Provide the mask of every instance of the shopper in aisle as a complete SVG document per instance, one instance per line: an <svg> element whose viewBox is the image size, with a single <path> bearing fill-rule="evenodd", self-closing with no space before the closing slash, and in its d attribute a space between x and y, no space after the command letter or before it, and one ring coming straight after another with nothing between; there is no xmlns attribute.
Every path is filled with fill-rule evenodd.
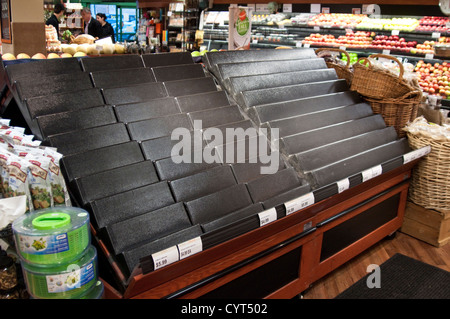
<svg viewBox="0 0 450 319"><path fill-rule="evenodd" d="M105 14L101 13L97 13L96 16L97 21L99 21L102 26L103 35L102 38L111 37L111 38L114 44L115 42L115 37L114 30L112 26L109 22L106 21L107 18Z"/></svg>
<svg viewBox="0 0 450 319"><path fill-rule="evenodd" d="M59 31L59 25L61 17L63 16L65 12L65 8L63 4L59 3L58 3L56 4L55 4L53 12L49 19L47 19L46 24L47 25L51 25L55 27L58 37L60 36Z"/></svg>
<svg viewBox="0 0 450 319"><path fill-rule="evenodd" d="M84 7L81 12L82 19L84 20L85 26L84 33L92 36L95 38L101 38L103 34L102 27L100 23L100 22L93 18L90 9L86 7Z"/></svg>

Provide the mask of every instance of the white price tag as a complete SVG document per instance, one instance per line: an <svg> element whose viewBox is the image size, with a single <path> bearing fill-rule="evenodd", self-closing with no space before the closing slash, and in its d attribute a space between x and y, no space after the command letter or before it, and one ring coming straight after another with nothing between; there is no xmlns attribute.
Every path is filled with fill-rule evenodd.
<svg viewBox="0 0 450 319"><path fill-rule="evenodd" d="M320 27L318 26L314 26L313 29L315 31L320 31Z"/></svg>
<svg viewBox="0 0 450 319"><path fill-rule="evenodd" d="M376 165L378 166L373 167L362 172L362 178L363 182L364 182L371 179L376 177L382 174L382 166L380 165Z"/></svg>
<svg viewBox="0 0 450 319"><path fill-rule="evenodd" d="M283 4L282 11L283 12L293 13L292 12L292 4Z"/></svg>
<svg viewBox="0 0 450 319"><path fill-rule="evenodd" d="M167 14L168 18L169 17L172 15L172 11L168 11Z"/></svg>
<svg viewBox="0 0 450 319"><path fill-rule="evenodd" d="M152 254L152 258L154 263L154 270L156 270L175 262L179 260L179 255L178 250L176 246L171 247L156 253Z"/></svg>
<svg viewBox="0 0 450 319"><path fill-rule="evenodd" d="M310 193L304 195L292 200L287 202L284 204L286 209L286 215L293 213L311 205L314 204L315 200L314 195L311 191Z"/></svg>
<svg viewBox="0 0 450 319"><path fill-rule="evenodd" d="M429 53L425 55L425 59L431 59L429 60L434 59L434 54L430 53Z"/></svg>
<svg viewBox="0 0 450 319"><path fill-rule="evenodd" d="M302 46L305 48L310 48L310 43L306 43Z"/></svg>
<svg viewBox="0 0 450 319"><path fill-rule="evenodd" d="M297 48L301 48L303 45L301 41L297 41L299 42L296 42L296 46Z"/></svg>
<svg viewBox="0 0 450 319"><path fill-rule="evenodd" d="M254 39L253 41L252 39L252 44L257 44L258 42L258 40Z"/></svg>
<svg viewBox="0 0 450 319"><path fill-rule="evenodd" d="M403 155L403 164L409 163L410 162L414 160L424 156L430 153L431 149L431 146L427 145L429 146L426 146L408 153Z"/></svg>
<svg viewBox="0 0 450 319"><path fill-rule="evenodd" d="M338 193L340 193L348 189L350 184L348 177L337 182L338 189Z"/></svg>
<svg viewBox="0 0 450 319"><path fill-rule="evenodd" d="M263 226L277 220L277 215L276 210L275 208L271 208L271 209L258 213L258 216L260 220L260 226Z"/></svg>
<svg viewBox="0 0 450 319"><path fill-rule="evenodd" d="M441 33L437 32L433 32L431 36L433 39L439 39L441 37Z"/></svg>
<svg viewBox="0 0 450 319"><path fill-rule="evenodd" d="M383 55L390 55L390 50L386 49L385 48L382 52Z"/></svg>
<svg viewBox="0 0 450 319"><path fill-rule="evenodd" d="M392 30L391 35L399 35L400 31L398 30Z"/></svg>
<svg viewBox="0 0 450 319"><path fill-rule="evenodd" d="M180 260L195 254L202 251L203 248L202 243L201 237L197 237L190 240L184 242L180 244L178 244L178 248L179 252Z"/></svg>
<svg viewBox="0 0 450 319"><path fill-rule="evenodd" d="M346 47L344 46L340 46L339 49L345 51L346 51Z"/></svg>

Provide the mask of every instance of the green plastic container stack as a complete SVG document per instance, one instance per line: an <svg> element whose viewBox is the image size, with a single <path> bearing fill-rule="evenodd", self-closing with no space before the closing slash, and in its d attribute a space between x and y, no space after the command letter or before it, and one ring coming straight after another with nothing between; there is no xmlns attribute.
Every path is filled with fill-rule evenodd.
<svg viewBox="0 0 450 319"><path fill-rule="evenodd" d="M28 292L35 299L82 299L101 298L103 291L103 283L98 280L97 257L96 248L90 244L89 213L84 210L74 207L55 207L36 211L24 215L14 221L12 225L17 252L20 257L22 269Z"/></svg>

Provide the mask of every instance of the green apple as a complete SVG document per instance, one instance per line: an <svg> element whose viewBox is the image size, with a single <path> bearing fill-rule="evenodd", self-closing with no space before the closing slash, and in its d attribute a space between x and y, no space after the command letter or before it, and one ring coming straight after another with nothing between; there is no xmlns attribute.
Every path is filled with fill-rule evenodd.
<svg viewBox="0 0 450 319"><path fill-rule="evenodd" d="M192 57L197 57L201 55L199 51L193 51L191 54Z"/></svg>

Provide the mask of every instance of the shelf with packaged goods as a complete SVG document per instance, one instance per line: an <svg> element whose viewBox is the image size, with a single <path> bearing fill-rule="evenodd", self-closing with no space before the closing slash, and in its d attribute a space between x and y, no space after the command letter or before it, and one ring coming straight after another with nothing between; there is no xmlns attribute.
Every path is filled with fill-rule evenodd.
<svg viewBox="0 0 450 319"><path fill-rule="evenodd" d="M448 33L416 31L382 30L335 27L323 27L303 25L270 25L259 23L252 25L252 42L251 47L256 48L271 48L279 46L284 46L299 47L304 46L305 42L312 47L333 47L342 48L351 51L356 51L366 53L381 53L391 51L388 53L407 57L433 59L431 58L445 59L445 56L439 56L433 49L433 45L447 43ZM352 33L356 34L366 32L371 41L381 36L386 37L397 36L398 39L406 43L411 42L415 42L414 47L395 48L394 43L390 47L379 44L378 47L357 46L338 42L340 38ZM211 47L214 42L227 40L228 34L228 25L204 25L204 39ZM309 41L309 37L319 35L323 36L329 35L334 42L325 43L320 39L315 43Z"/></svg>

